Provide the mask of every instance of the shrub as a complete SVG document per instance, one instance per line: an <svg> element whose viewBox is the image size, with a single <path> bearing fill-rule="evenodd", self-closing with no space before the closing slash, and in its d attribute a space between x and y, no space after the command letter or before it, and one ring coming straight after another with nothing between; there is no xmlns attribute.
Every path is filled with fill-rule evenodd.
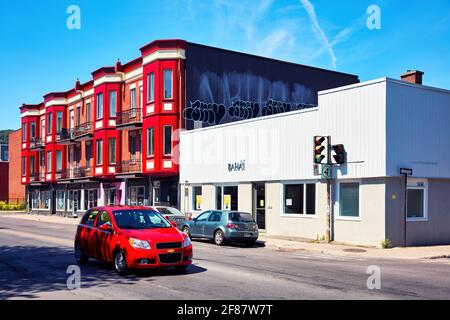
<svg viewBox="0 0 450 320"><path fill-rule="evenodd" d="M392 245L390 239L387 238L383 240L382 239L381 244L382 248L387 249L392 248Z"/></svg>

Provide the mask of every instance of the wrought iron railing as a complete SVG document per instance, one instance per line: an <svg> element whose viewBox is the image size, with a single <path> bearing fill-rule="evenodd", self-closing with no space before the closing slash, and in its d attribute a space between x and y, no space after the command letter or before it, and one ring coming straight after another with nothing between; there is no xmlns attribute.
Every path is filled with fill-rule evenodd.
<svg viewBox="0 0 450 320"><path fill-rule="evenodd" d="M92 177L92 168L88 166L84 167L78 167L70 168L63 170L59 172L60 176L60 179L67 180L73 179L77 179L89 177Z"/></svg>
<svg viewBox="0 0 450 320"><path fill-rule="evenodd" d="M85 123L84 123L75 127L73 135L74 135L74 138L77 138L85 135L92 134L93 134L94 130L94 126L93 122L87 122Z"/></svg>
<svg viewBox="0 0 450 320"><path fill-rule="evenodd" d="M120 174L123 173L141 173L142 171L142 163L140 158L135 158L126 161L122 161L117 164L116 167L116 173Z"/></svg>
<svg viewBox="0 0 450 320"><path fill-rule="evenodd" d="M33 138L30 138L30 148L35 148L44 147L45 145L45 143L43 139L35 137L31 137Z"/></svg>
<svg viewBox="0 0 450 320"><path fill-rule="evenodd" d="M122 112L117 113L116 122L116 126L142 123L142 109L140 108L133 108L131 109L122 111Z"/></svg>
<svg viewBox="0 0 450 320"><path fill-rule="evenodd" d="M60 132L56 134L56 139L57 141L61 141L70 140L74 138L74 130L72 127L71 129L63 128Z"/></svg>

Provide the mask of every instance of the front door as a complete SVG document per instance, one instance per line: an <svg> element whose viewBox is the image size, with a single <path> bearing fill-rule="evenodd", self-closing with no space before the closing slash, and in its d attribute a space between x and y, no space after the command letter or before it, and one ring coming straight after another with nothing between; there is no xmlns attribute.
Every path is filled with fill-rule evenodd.
<svg viewBox="0 0 450 320"><path fill-rule="evenodd" d="M265 217L266 213L265 206L265 185L264 183L260 183L258 184L254 184L253 187L253 214L254 218L256 221L259 229L264 230L266 229Z"/></svg>
<svg viewBox="0 0 450 320"><path fill-rule="evenodd" d="M191 226L190 232L192 236L204 237L205 222L207 222L209 218L211 212L210 211L206 211L197 217L193 224Z"/></svg>

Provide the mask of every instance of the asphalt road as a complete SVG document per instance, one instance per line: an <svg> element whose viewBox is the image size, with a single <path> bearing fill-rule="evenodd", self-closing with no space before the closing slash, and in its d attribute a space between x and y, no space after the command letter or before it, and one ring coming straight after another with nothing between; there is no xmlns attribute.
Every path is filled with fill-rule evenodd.
<svg viewBox="0 0 450 320"><path fill-rule="evenodd" d="M87 266L81 266L81 289L71 290L67 289L67 267L74 264L72 244L76 226L27 220L0 216L0 299L195 299L237 299L241 300L252 299L450 299L450 262L438 260L426 260L408 261L400 260L347 258L301 252L282 252L267 248L261 244L252 248L233 246L218 247L205 241L194 241L194 263L185 274L180 274L171 269L134 273L124 277L117 275L110 265L92 259ZM381 269L381 289L368 290L367 285L367 268L374 265Z"/></svg>

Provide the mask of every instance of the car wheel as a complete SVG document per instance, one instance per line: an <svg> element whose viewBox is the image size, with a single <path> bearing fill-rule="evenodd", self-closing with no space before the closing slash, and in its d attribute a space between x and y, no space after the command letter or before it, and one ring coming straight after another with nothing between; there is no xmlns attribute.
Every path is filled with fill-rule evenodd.
<svg viewBox="0 0 450 320"><path fill-rule="evenodd" d="M189 236L190 239L191 237L191 236L190 232L189 227L185 226L184 228L183 226L182 232Z"/></svg>
<svg viewBox="0 0 450 320"><path fill-rule="evenodd" d="M83 253L81 245L78 243L76 243L75 246L75 257L77 264L86 264L90 258L87 256Z"/></svg>
<svg viewBox="0 0 450 320"><path fill-rule="evenodd" d="M128 269L128 267L125 255L123 251L117 251L114 257L114 267L117 273L121 275L125 275L127 273Z"/></svg>
<svg viewBox="0 0 450 320"><path fill-rule="evenodd" d="M222 246L225 242L225 238L224 234L221 230L217 230L214 235L214 241L216 245Z"/></svg>

